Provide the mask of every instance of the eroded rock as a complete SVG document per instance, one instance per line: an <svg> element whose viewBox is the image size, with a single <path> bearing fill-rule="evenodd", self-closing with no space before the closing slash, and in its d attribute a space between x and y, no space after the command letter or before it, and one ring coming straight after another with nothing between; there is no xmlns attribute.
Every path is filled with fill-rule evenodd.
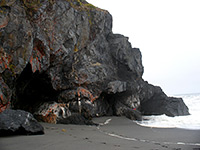
<svg viewBox="0 0 200 150"><path fill-rule="evenodd" d="M44 134L44 129L37 121L33 116L33 115L29 113L22 110L18 110L6 109L4 112L0 113L0 136L17 135L29 135Z"/></svg>
<svg viewBox="0 0 200 150"><path fill-rule="evenodd" d="M66 105L67 104L61 103L51 102L47 102L45 103L40 105L40 107L35 111L34 116L39 120L45 122L52 123L56 124L58 120L61 120L70 116L71 116L71 113Z"/></svg>

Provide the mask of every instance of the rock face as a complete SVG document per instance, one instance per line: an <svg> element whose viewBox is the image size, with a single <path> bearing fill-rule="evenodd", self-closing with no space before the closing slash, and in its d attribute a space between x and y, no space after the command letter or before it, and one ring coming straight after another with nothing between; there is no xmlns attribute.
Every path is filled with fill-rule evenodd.
<svg viewBox="0 0 200 150"><path fill-rule="evenodd" d="M153 87L154 92L153 96L151 96L148 100L142 101L141 106L141 111L146 115L156 115L165 114L168 116L173 116L171 117L177 116L186 115L186 113L188 110L188 109L185 105L182 99L181 98L169 97L165 94L164 93L160 87L150 85L148 85Z"/></svg>
<svg viewBox="0 0 200 150"><path fill-rule="evenodd" d="M48 120L46 111L44 114L40 108L44 108L44 111L51 110L52 106L49 102L54 102L61 105L55 109L68 111L67 116L61 117L56 113L52 122L61 122L62 118L67 122L72 122L65 119L74 115L77 120L77 114L81 114L84 118L107 115L124 115L131 119L141 119L141 114L164 114L172 116L189 114L187 106L179 99L167 97L159 88L149 84L142 79L143 69L141 51L137 48L133 48L126 37L122 35L112 33L112 17L107 11L97 8L83 0L58 0L54 1L46 0L35 0L31 1L27 0L6 0L0 4L0 18L1 22L0 27L0 112L10 107L26 110L33 113L40 119Z"/></svg>
<svg viewBox="0 0 200 150"><path fill-rule="evenodd" d="M14 135L19 134L27 135L44 134L44 130L42 126L38 123L36 119L34 119L32 114L29 113L22 110L14 110L8 109L6 110L0 114L0 136Z"/></svg>

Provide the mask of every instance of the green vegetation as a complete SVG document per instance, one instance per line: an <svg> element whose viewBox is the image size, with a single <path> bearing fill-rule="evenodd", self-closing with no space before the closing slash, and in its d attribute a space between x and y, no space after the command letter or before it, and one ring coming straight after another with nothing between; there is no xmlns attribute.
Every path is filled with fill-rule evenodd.
<svg viewBox="0 0 200 150"><path fill-rule="evenodd" d="M76 46L75 44L74 51L74 52L78 52L77 44Z"/></svg>
<svg viewBox="0 0 200 150"><path fill-rule="evenodd" d="M14 3L15 3L16 0L0 0L0 7L5 6L10 6Z"/></svg>
<svg viewBox="0 0 200 150"><path fill-rule="evenodd" d="M86 7L91 8L95 8L93 9L97 8L93 5L88 3L89 4L85 4Z"/></svg>
<svg viewBox="0 0 200 150"><path fill-rule="evenodd" d="M40 9L41 6L41 0L22 0L22 1L27 8L37 11L39 7ZM49 0L47 1L51 4L54 4L55 2L55 0Z"/></svg>
<svg viewBox="0 0 200 150"><path fill-rule="evenodd" d="M10 71L12 72L12 76L13 76L17 75L15 73L15 68L17 67L12 64L9 64Z"/></svg>
<svg viewBox="0 0 200 150"><path fill-rule="evenodd" d="M73 8L76 9L80 11L85 11L87 13L88 17L89 24L92 25L92 17L91 10L93 10L104 11L100 9L91 4L90 4L84 0L65 0L68 1Z"/></svg>
<svg viewBox="0 0 200 150"><path fill-rule="evenodd" d="M30 9L36 11L41 7L41 3L40 0L22 0L25 6Z"/></svg>
<svg viewBox="0 0 200 150"><path fill-rule="evenodd" d="M83 10L97 9L98 8L93 5L88 3L84 0L65 0L69 2L72 7L76 9Z"/></svg>
<svg viewBox="0 0 200 150"><path fill-rule="evenodd" d="M0 12L1 14L5 14L6 13L5 8L0 8Z"/></svg>
<svg viewBox="0 0 200 150"><path fill-rule="evenodd" d="M6 4L6 0L1 0L0 3L0 7L7 5Z"/></svg>

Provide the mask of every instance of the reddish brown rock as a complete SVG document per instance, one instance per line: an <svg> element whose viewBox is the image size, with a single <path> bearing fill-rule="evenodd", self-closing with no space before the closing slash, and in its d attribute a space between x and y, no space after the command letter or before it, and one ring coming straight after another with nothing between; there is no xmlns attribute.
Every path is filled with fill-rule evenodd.
<svg viewBox="0 0 200 150"><path fill-rule="evenodd" d="M71 114L71 113L64 103L58 103L54 102L52 103L46 103L42 104L34 114L37 119L44 122L52 123L56 124L58 120L66 118L72 115Z"/></svg>

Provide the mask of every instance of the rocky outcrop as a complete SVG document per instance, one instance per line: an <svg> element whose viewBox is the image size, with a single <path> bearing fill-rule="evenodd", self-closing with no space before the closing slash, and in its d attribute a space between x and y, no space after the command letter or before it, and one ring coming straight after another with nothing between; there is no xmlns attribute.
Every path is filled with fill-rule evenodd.
<svg viewBox="0 0 200 150"><path fill-rule="evenodd" d="M93 117L107 115L124 115L131 119L136 119L140 120L142 114L164 114L172 116L177 115L189 115L187 106L179 99L168 97L156 87L145 82L142 78L143 73L142 56L139 48L133 48L126 37L122 35L112 33L112 16L106 11L89 4L84 0L58 0L54 1L44 0L30 0L8 1L6 0L0 4L0 18L1 22L0 27L0 112L10 107L17 109L23 109L35 114L36 117L41 120L54 123L61 122L66 122L73 123L73 115L76 120L89 120Z"/></svg>
<svg viewBox="0 0 200 150"><path fill-rule="evenodd" d="M186 113L188 110L188 109L185 105L182 99L182 98L169 97L164 93L160 87L156 87L151 85L148 86L152 86L154 92L153 96L152 96L148 99L144 101L142 101L141 106L141 111L142 111L144 115L156 115L165 114L168 116L173 116L171 117L177 116L186 115Z"/></svg>
<svg viewBox="0 0 200 150"><path fill-rule="evenodd" d="M44 134L44 128L38 123L36 119L33 118L33 115L29 113L22 110L14 110L8 109L1 113L0 114L0 136L15 135L19 135L17 134L24 135L29 135Z"/></svg>

